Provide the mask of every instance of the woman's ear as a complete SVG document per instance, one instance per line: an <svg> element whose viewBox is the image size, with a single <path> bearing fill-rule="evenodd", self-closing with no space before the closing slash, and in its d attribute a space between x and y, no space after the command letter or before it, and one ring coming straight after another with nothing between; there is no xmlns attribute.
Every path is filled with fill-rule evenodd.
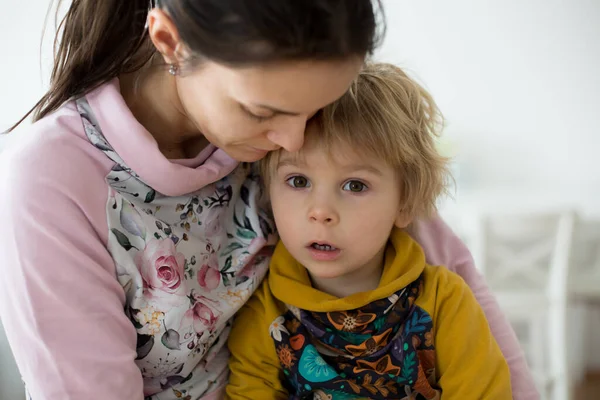
<svg viewBox="0 0 600 400"><path fill-rule="evenodd" d="M149 36L157 50L162 54L165 63L180 65L186 53L184 44L181 39L177 28L168 14L163 10L159 8L153 8L148 15L148 30Z"/></svg>

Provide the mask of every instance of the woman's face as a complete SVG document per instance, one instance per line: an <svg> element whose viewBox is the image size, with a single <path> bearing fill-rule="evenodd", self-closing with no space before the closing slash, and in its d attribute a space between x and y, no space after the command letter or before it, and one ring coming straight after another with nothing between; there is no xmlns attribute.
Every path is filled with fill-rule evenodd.
<svg viewBox="0 0 600 400"><path fill-rule="evenodd" d="M306 122L320 109L342 96L358 73L364 61L360 56L339 61L307 61L285 62L242 68L230 67L207 61L197 68L177 77L177 90L183 111L191 124L201 132L207 140L240 162L253 162L262 158L270 151L283 147L288 152L296 152L303 144Z"/></svg>

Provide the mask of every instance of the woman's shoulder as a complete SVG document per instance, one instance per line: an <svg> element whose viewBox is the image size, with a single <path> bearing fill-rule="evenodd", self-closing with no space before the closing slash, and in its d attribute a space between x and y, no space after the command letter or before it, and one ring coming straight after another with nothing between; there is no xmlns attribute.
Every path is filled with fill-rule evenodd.
<svg viewBox="0 0 600 400"><path fill-rule="evenodd" d="M39 175L52 180L59 180L68 178L75 179L79 176L83 178L81 172L89 172L96 170L105 174L111 168L111 162L89 142L86 136L81 117L74 102L69 102L52 113L29 126L21 128L11 134L10 144L0 155L0 163L11 171L11 175L23 178L34 178Z"/></svg>
<svg viewBox="0 0 600 400"><path fill-rule="evenodd" d="M472 257L467 247L462 241L443 220L440 216L435 216L430 219L421 219L417 220L409 227L408 232L419 244L423 249L428 263L434 265L442 265L464 277L471 274L474 270Z"/></svg>
<svg viewBox="0 0 600 400"><path fill-rule="evenodd" d="M79 208L89 215L99 206L104 207L108 193L105 177L114 164L99 151L86 137L81 118L74 102L69 102L54 112L31 125L20 129L10 134L15 136L11 138L9 146L0 153L0 206L12 213L37 213L43 210L47 212L64 207Z"/></svg>

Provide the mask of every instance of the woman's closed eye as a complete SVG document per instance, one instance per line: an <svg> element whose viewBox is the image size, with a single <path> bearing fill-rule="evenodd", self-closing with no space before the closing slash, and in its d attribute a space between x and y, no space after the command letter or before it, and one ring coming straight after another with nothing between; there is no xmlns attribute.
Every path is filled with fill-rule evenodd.
<svg viewBox="0 0 600 400"><path fill-rule="evenodd" d="M342 190L349 191L355 193L359 193L368 190L368 189L367 185L360 181L356 180L351 180L346 182L343 186Z"/></svg>
<svg viewBox="0 0 600 400"><path fill-rule="evenodd" d="M286 181L287 184L292 187L295 188L301 189L302 188L306 188L310 187L310 183L308 179L305 177L300 175L296 175L296 176L289 177Z"/></svg>
<svg viewBox="0 0 600 400"><path fill-rule="evenodd" d="M276 114L266 115L258 115L254 113L244 106L244 105L240 104L240 107L243 112L249 117L254 120L258 122L263 122L268 120L274 117L275 115Z"/></svg>

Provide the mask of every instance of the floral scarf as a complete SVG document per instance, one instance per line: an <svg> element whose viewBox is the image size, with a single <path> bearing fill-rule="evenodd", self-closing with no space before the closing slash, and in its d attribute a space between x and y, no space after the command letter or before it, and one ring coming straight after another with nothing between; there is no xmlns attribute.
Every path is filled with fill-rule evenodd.
<svg viewBox="0 0 600 400"><path fill-rule="evenodd" d="M275 320L269 329L285 376L285 384L290 394L290 399L413 399L434 400L439 398L440 392L433 387L435 383L435 351L433 339L433 324L430 315L414 303L422 287L422 277L387 298L378 300L354 310L331 312L310 312L288 305L289 311Z"/></svg>

